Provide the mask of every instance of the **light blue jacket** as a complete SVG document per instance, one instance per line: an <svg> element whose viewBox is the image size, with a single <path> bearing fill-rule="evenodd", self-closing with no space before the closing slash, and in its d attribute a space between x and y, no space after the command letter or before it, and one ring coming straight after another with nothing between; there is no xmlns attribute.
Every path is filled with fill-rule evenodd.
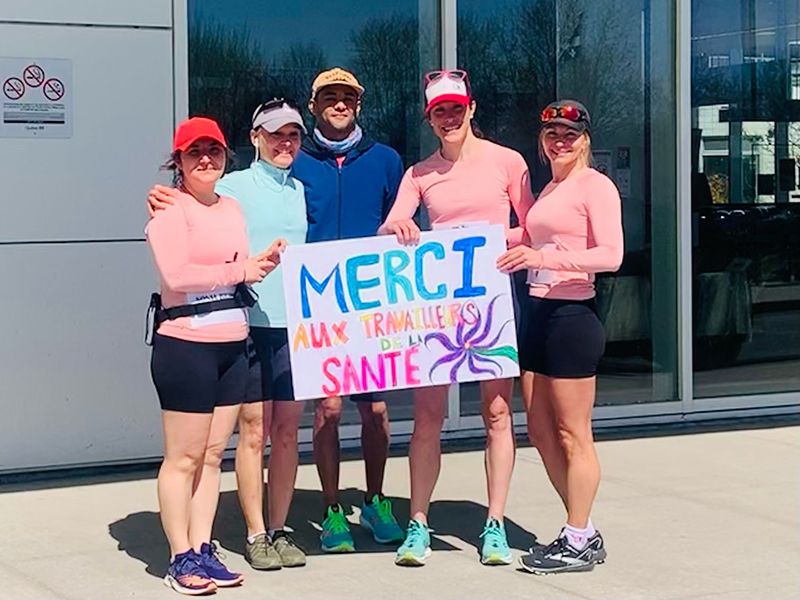
<svg viewBox="0 0 800 600"><path fill-rule="evenodd" d="M285 238L290 245L305 243L308 227L303 183L291 176L291 170L281 169L263 161L254 161L249 168L227 174L216 185L216 193L238 200L245 217L249 241L249 255L254 255L268 248L272 242L279 238ZM280 265L261 282L253 286L259 297L257 304L250 309L250 326L256 327L286 328L287 324L281 269Z"/></svg>

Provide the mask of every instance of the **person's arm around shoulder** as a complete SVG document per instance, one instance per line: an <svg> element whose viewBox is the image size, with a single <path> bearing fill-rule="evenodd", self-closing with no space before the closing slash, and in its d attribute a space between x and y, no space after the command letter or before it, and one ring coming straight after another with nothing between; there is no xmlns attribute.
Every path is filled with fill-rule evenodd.
<svg viewBox="0 0 800 600"><path fill-rule="evenodd" d="M405 245L410 245L418 243L420 236L420 230L417 224L412 220L421 200L421 189L419 183L414 175L413 166L407 170L400 183L395 201L384 222L378 230L378 235L396 235L398 242Z"/></svg>

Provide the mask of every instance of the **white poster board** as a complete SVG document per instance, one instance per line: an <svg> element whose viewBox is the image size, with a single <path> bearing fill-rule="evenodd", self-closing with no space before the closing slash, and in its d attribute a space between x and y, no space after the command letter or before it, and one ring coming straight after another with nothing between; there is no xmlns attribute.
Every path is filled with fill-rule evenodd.
<svg viewBox="0 0 800 600"><path fill-rule="evenodd" d="M290 350L295 395L298 400L518 376L519 370L510 277L496 270L495 261L506 249L504 229L497 224L424 232L417 246L400 246L393 235L288 247L282 258Z"/></svg>
<svg viewBox="0 0 800 600"><path fill-rule="evenodd" d="M2 102L0 114L0 137L25 138L72 138L72 86L71 61L66 59L28 58L14 58L0 57L0 98Z"/></svg>

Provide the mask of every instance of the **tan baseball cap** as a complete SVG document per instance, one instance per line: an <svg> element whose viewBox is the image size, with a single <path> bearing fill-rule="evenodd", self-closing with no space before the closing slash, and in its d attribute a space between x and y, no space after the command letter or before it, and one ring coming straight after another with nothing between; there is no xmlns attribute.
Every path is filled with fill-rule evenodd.
<svg viewBox="0 0 800 600"><path fill-rule="evenodd" d="M321 72L314 80L312 84L311 98L314 99L321 88L331 85L344 85L353 88L358 93L359 97L364 93L364 89L352 73L339 67Z"/></svg>

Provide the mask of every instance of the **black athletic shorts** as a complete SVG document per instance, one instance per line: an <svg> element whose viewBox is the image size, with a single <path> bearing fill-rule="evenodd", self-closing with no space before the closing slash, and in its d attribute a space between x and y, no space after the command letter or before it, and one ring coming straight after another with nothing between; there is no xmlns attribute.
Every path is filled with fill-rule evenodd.
<svg viewBox="0 0 800 600"><path fill-rule="evenodd" d="M579 301L550 299L528 296L520 301L524 303L519 339L519 361L521 369L555 378L584 378L594 376L605 349L606 336L604 328L597 316L594 300Z"/></svg>
<svg viewBox="0 0 800 600"><path fill-rule="evenodd" d="M248 360L249 366L247 402L255 402L264 400L283 401L294 401L294 396L289 349L288 332L286 328L251 327L248 343Z"/></svg>
<svg viewBox="0 0 800 600"><path fill-rule="evenodd" d="M162 410L195 413L212 413L215 407L241 404L246 397L247 373L246 341L213 343L193 342L156 334L154 334L151 361L151 373L159 398Z"/></svg>

